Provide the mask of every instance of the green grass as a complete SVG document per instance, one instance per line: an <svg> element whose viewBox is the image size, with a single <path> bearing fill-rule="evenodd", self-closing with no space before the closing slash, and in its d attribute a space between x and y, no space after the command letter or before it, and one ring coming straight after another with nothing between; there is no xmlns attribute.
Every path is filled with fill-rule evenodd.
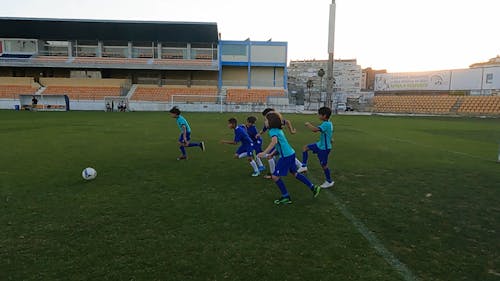
<svg viewBox="0 0 500 281"><path fill-rule="evenodd" d="M500 121L496 119L412 118L353 116L335 116L335 146L329 160L337 186L313 199L311 192L290 176L284 179L294 200L292 205L279 207L272 203L280 194L272 181L250 177L250 168L246 161L231 159L236 146L220 145L218 140L232 138L232 133L225 125L231 114L186 113L193 130L193 140L205 139L207 146L207 153L191 147L188 161L176 162L178 129L167 113L117 113L83 112L52 113L0 111L0 280L404 280L402 276L378 254L370 243L342 213L337 201L378 238L381 244L421 280L500 280L500 208L500 164L495 163L500 139ZM300 132L288 138L298 152L304 144L315 142L318 137L301 126L306 121L317 122L315 115L288 115ZM311 156L308 176L318 183L324 181L315 156ZM81 170L88 166L95 167L99 174L95 181L86 182L81 179ZM235 114L241 121L249 114Z"/></svg>

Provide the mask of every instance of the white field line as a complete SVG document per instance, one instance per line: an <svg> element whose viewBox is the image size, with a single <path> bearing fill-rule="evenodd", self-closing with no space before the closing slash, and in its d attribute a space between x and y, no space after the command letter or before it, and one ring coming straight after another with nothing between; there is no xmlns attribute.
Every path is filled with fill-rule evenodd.
<svg viewBox="0 0 500 281"><path fill-rule="evenodd" d="M481 160L490 161L494 161L491 159L489 159L474 155L462 152L445 149L436 148L436 147L429 145L419 143L409 140L397 138L389 137L387 137L388 139L401 142L408 143L413 145L420 146L426 148L430 148L434 149L453 154L464 156Z"/></svg>
<svg viewBox="0 0 500 281"><path fill-rule="evenodd" d="M373 232L368 229L361 221L356 218L340 200L331 192L324 192L328 190L324 190L322 193L326 193L333 201L337 208L343 215L369 243L375 250L378 255L382 257L385 261L407 281L414 281L418 280L417 276L413 274L411 270L407 266L397 259L397 257L388 250L376 236ZM392 140L400 142L403 142L423 147L437 149L449 153L487 161L493 161L489 159L462 152L437 148L432 146L419 143L409 140L399 138L389 137L381 135L372 134L362 130L350 128L353 130L367 134Z"/></svg>
<svg viewBox="0 0 500 281"><path fill-rule="evenodd" d="M402 276L405 281L414 281L418 280L418 279L405 264L398 260L398 258L388 250L376 236L373 232L368 229L361 221L356 218L340 200L331 192L325 192L331 199L332 197L334 203L337 208L343 215L347 219L352 223L357 230L369 243L375 250L377 254L383 258L390 266Z"/></svg>
<svg viewBox="0 0 500 281"><path fill-rule="evenodd" d="M488 161L490 162L494 160L478 156L471 154L458 151L455 151L446 149L438 148L434 146L424 144L415 142L411 140L403 139L394 137L390 137L382 135L375 134L364 131L365 130L353 129L351 128L350 130L356 131L370 135L377 137L384 138L391 140L410 144L423 147L426 148L430 148L444 152L468 157L481 160Z"/></svg>

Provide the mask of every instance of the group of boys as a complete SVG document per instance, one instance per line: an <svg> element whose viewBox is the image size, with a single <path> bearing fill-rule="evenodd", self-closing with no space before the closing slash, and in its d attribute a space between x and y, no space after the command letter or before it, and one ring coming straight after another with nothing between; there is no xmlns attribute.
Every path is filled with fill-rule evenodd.
<svg viewBox="0 0 500 281"><path fill-rule="evenodd" d="M318 110L318 117L322 122L319 126L315 126L308 122L304 124L311 132L320 132L320 137L318 142L303 146L302 161L298 160L295 155L295 151L289 144L283 131L283 127L287 127L291 134L297 133L290 121L284 119L281 114L270 108L265 109L262 113L265 118L265 124L262 130L258 133L255 123L257 118L253 116L248 117L246 124L238 125L236 118L229 118L227 127L234 130L234 140L221 140L222 144L241 144L236 151L234 158L246 158L253 169L252 177L259 176L265 169L261 159L266 158L269 165L270 173L264 177L273 179L281 192L281 197L273 202L277 204L292 204L291 198L281 178L290 172L295 178L305 184L312 192L315 198L322 188L328 188L334 185L328 166L328 157L332 147L333 125L330 121L331 109L327 107L323 107ZM199 146L205 152L205 142L190 142L191 130L188 123L178 108L174 107L170 111L171 117L175 118L181 133L179 140L179 147L182 153L178 160L187 159L185 147ZM317 155L325 175L325 182L319 186L313 185L307 177L301 173L307 172L308 150ZM266 149L262 150L262 134L268 131L271 140Z"/></svg>

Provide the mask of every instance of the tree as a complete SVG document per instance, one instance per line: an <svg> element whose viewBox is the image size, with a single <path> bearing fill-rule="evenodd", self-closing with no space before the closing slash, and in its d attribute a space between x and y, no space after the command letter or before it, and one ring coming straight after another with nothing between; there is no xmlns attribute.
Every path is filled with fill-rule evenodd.
<svg viewBox="0 0 500 281"><path fill-rule="evenodd" d="M314 85L312 80L310 79L306 82L306 86L308 90L308 107L310 107L311 101L311 89L312 89Z"/></svg>
<svg viewBox="0 0 500 281"><path fill-rule="evenodd" d="M320 92L324 91L323 90L322 80L324 75L325 75L325 72L323 68L319 69L317 74L320 78Z"/></svg>
<svg viewBox="0 0 500 281"><path fill-rule="evenodd" d="M311 93L311 89L312 89L314 85L312 80L310 79L306 82L306 86L308 90L309 96Z"/></svg>

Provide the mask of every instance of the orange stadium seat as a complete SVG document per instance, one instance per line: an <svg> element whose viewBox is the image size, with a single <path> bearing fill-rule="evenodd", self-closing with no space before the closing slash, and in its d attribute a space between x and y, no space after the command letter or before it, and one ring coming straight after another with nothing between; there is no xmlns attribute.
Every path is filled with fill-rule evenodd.
<svg viewBox="0 0 500 281"><path fill-rule="evenodd" d="M66 94L72 100L102 100L106 97L116 97L121 95L123 84L125 84L127 80L123 79L98 79L76 78L41 78L40 81L46 88L43 94Z"/></svg>
<svg viewBox="0 0 500 281"><path fill-rule="evenodd" d="M139 101L147 101L170 102L175 95L175 101L186 102L216 102L218 89L215 87L172 87L162 86L164 87L153 86L139 85L130 100Z"/></svg>
<svg viewBox="0 0 500 281"><path fill-rule="evenodd" d="M244 89L237 88L233 89L227 89L227 96L226 101L229 103L256 103L263 104L267 103L268 97L272 97L285 96L285 93L283 89Z"/></svg>
<svg viewBox="0 0 500 281"><path fill-rule="evenodd" d="M152 64L159 65L175 65L196 66L211 66L216 62L210 59L193 59L189 60L185 59L155 59Z"/></svg>
<svg viewBox="0 0 500 281"><path fill-rule="evenodd" d="M34 78L30 77L0 77L0 98L7 99L18 99L20 94L34 94L39 90L39 85L34 82Z"/></svg>
<svg viewBox="0 0 500 281"><path fill-rule="evenodd" d="M496 115L500 115L500 96L467 96L462 98L462 102L458 110L459 113L468 114L475 114Z"/></svg>
<svg viewBox="0 0 500 281"><path fill-rule="evenodd" d="M447 114L452 112L453 106L457 103L458 97L452 96L402 96L391 95L387 96L374 96L374 112L397 113L409 113L432 114Z"/></svg>
<svg viewBox="0 0 500 281"><path fill-rule="evenodd" d="M72 63L79 64L150 64L151 59L143 58L125 58L105 57L76 57L73 61Z"/></svg>

